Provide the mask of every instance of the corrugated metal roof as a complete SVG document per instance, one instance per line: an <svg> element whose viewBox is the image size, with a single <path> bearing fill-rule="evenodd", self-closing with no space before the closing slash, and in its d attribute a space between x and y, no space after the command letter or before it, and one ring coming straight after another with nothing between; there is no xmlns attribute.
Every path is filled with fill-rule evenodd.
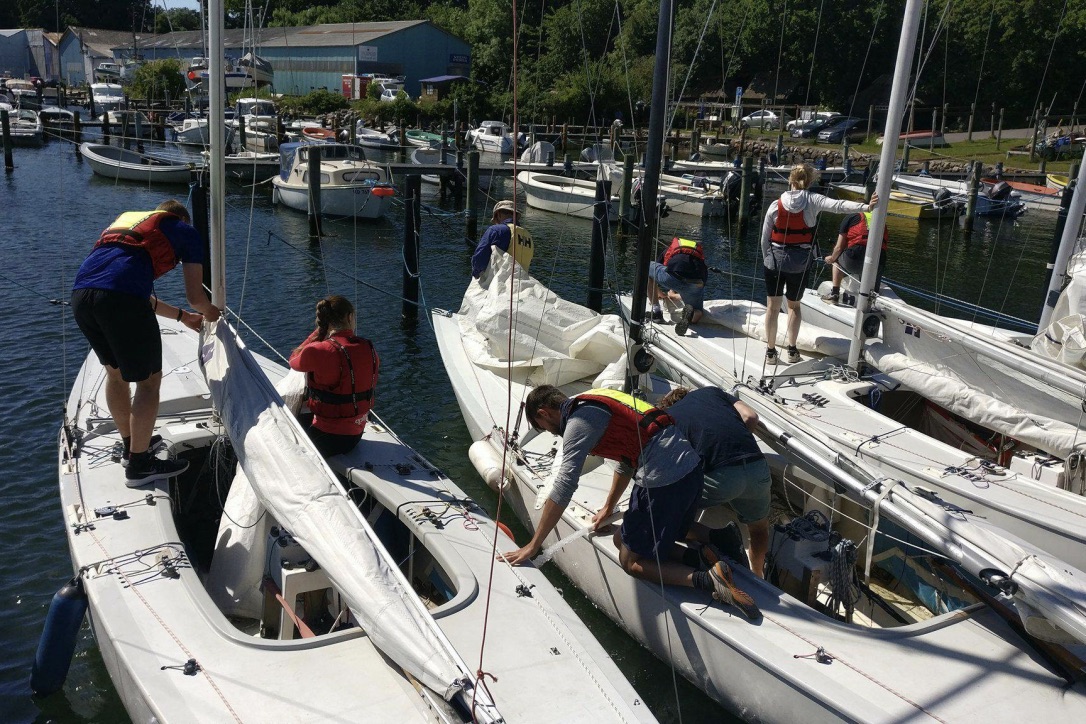
<svg viewBox="0 0 1086 724"><path fill-rule="evenodd" d="M366 23L343 23L296 27L276 27L260 29L257 33L257 47L347 47L365 44L378 38L430 22L424 20ZM138 36L138 47L143 48L170 49L201 51L204 44L200 31L175 31L167 34ZM230 29L223 32L224 47L239 48L249 44L247 35L252 32L241 29ZM104 35L117 36L109 47L116 49L130 49L132 45L131 34L119 33L112 31L95 31ZM93 42L97 47L102 43L96 38L92 38L84 28L84 40L89 46Z"/></svg>
<svg viewBox="0 0 1086 724"><path fill-rule="evenodd" d="M468 76L458 75L444 75L435 77L419 79L421 83L436 83L449 82L455 80L469 80Z"/></svg>

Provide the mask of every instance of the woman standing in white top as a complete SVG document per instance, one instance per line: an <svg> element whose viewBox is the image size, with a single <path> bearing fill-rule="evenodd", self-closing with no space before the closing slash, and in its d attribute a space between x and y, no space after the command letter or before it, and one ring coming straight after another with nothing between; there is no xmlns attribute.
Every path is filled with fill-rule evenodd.
<svg viewBox="0 0 1086 724"><path fill-rule="evenodd" d="M790 189L768 208L763 224L761 239L767 295L767 307L765 321L765 332L767 343L766 364L778 364L777 341L777 320L784 297L788 302L788 321L786 333L787 354L785 359L789 364L802 361L796 345L801 324L800 300L807 283L808 273L816 253L815 234L818 216L823 211L842 214L873 210L877 200L877 194L872 196L870 204L843 200L836 200L807 190L817 182L817 172L808 164L793 166L789 176Z"/></svg>

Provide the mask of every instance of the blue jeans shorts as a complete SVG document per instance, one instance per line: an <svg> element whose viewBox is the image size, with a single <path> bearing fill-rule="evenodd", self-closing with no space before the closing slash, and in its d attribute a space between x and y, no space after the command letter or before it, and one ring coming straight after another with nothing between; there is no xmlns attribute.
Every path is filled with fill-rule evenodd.
<svg viewBox="0 0 1086 724"><path fill-rule="evenodd" d="M703 281L691 282L672 275L668 270L666 266L657 262L650 262L650 276L662 289L678 293L685 304L688 304L696 310L703 310L705 289Z"/></svg>
<svg viewBox="0 0 1086 724"><path fill-rule="evenodd" d="M747 524L768 518L770 510L770 490L772 481L768 464L764 457L758 456L730 465L718 466L706 472L698 507L707 508L722 504L726 504L732 508L741 522Z"/></svg>

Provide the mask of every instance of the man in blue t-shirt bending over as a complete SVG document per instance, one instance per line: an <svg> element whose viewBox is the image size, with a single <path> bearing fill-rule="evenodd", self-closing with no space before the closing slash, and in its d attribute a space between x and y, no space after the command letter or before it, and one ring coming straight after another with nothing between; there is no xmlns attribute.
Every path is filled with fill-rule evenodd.
<svg viewBox="0 0 1086 724"><path fill-rule="evenodd" d="M750 562L752 571L762 578L769 537L768 532L771 480L769 466L752 432L758 423L757 413L735 396L718 387L706 387L691 391L678 387L662 399L658 407L671 415L677 429L684 435L701 458L704 466L704 482L698 506L701 510L726 503L735 512L740 522L748 526L750 537ZM689 529L688 537L704 543L713 543L729 552L728 528L713 530L696 521ZM741 549L734 555L743 555Z"/></svg>
<svg viewBox="0 0 1086 724"><path fill-rule="evenodd" d="M191 225L187 208L172 199L159 205L155 211L125 212L105 230L77 272L71 297L72 314L106 371L106 402L123 442L127 487L136 487L181 473L189 466L186 461L156 459L149 449L158 408L162 361L161 337L155 315L173 319L198 332L204 320L217 321L221 311L210 302L202 286L204 253L201 237ZM158 299L153 292L153 282L181 261L187 300L198 313L188 312ZM134 397L129 385L136 384Z"/></svg>

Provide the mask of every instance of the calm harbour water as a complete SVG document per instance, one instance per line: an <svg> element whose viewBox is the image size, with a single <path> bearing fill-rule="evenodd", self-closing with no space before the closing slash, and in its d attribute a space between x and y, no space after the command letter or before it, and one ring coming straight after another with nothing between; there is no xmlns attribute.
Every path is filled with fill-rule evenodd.
<svg viewBox="0 0 1086 724"><path fill-rule="evenodd" d="M51 305L47 299L67 299L73 275L99 232L122 211L152 208L167 197L186 198L185 187L154 187L104 180L77 160L71 143L54 141L39 149L15 149L16 171L0 180L0 279L6 311L0 344L7 352L0 402L0 522L12 547L0 562L0 721L115 722L127 719L86 625L64 690L42 701L30 697L28 672L49 600L72 573L56 491L56 441L64 399L88 348L64 306ZM375 341L383 361L377 411L407 441L492 511L496 501L467 460L469 440L424 311L415 324L401 319L402 207L378 223L329 222L320 252L307 243L306 215L271 204L270 184L257 187L232 186L227 201L228 298L230 306L279 352L287 352L312 329L314 301L331 292L352 297L359 311L359 332ZM892 220L887 277L1035 321L1055 217L1031 211L1018 221L980 220L971 238L965 238L952 221L922 223ZM663 721L729 721L731 717L683 679L674 687L670 670L617 629L549 565L549 574L608 649L655 714ZM470 276L469 249L463 234L463 219L438 201L436 187L423 185L421 285L425 306L456 309ZM538 246L532 272L565 298L583 302L586 294L590 222L525 208L521 219L531 230ZM711 297L763 295L754 223L744 239L733 239L724 221L673 215L663 221L663 233L703 239L712 263L726 272L710 279ZM608 280L617 290L631 287L634 243L617 242L608 254ZM170 274L157 287L164 300L183 300L178 274ZM838 218L826 217L818 233L824 251L832 246ZM511 181L498 179L490 194L501 199L511 194ZM255 351L268 354L262 343L247 335ZM509 520L519 541L527 534Z"/></svg>

